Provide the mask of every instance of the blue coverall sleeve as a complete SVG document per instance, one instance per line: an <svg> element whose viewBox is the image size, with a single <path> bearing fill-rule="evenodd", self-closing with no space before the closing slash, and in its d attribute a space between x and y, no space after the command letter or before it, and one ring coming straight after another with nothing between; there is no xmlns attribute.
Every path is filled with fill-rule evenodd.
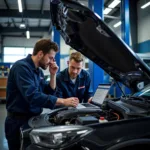
<svg viewBox="0 0 150 150"><path fill-rule="evenodd" d="M44 87L44 93L47 94L55 95L56 91L56 89L54 90L50 87L50 83L45 81L44 85L45 89Z"/></svg>
<svg viewBox="0 0 150 150"><path fill-rule="evenodd" d="M36 83L34 76L30 69L25 65L22 65L17 67L21 67L21 69L15 71L15 77L16 83L20 92L25 100L31 105L33 106L45 108L49 108L52 109L54 107L57 100L57 97L50 95L45 94L38 89L40 89L40 85L37 84L39 83Z"/></svg>
<svg viewBox="0 0 150 150"><path fill-rule="evenodd" d="M48 94L55 95L56 91L56 88L54 91L50 86L50 82L48 81L42 80L41 85L42 83L43 90L45 94ZM42 71L41 73L43 78L44 78L44 75Z"/></svg>

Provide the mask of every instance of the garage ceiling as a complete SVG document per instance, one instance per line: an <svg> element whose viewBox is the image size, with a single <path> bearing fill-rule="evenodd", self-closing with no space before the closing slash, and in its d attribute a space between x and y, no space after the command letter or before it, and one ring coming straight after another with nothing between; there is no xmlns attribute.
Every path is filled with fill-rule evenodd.
<svg viewBox="0 0 150 150"><path fill-rule="evenodd" d="M32 35L41 36L43 36L44 32L46 32L50 34L52 30L52 26L50 18L49 9L49 4L50 0L22 0L23 10L23 11L21 14L18 9L18 4L17 0L0 0L0 35L22 36L20 35L25 36L25 31L26 31L28 27ZM109 13L109 16L105 16L105 20L107 23L116 18L114 18L120 16L120 3L113 11ZM106 7L114 0L104 0L104 6ZM84 5L88 6L88 0L80 0L78 1L84 4ZM25 22L26 28L23 28L25 29L20 28L20 24Z"/></svg>

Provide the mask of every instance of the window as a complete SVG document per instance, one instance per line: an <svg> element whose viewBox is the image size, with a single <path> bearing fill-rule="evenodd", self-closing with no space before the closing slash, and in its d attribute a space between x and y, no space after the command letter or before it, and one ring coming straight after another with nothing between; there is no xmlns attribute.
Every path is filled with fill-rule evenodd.
<svg viewBox="0 0 150 150"><path fill-rule="evenodd" d="M13 55L11 56L4 56L4 62L7 63L5 62L10 63L8 62L12 63L16 62L16 61L24 58L24 56L16 56L18 55L14 56Z"/></svg>
<svg viewBox="0 0 150 150"><path fill-rule="evenodd" d="M4 47L4 62L11 63L13 63L17 61L18 60L25 58L28 54L32 54L33 48L29 48L19 47Z"/></svg>
<svg viewBox="0 0 150 150"><path fill-rule="evenodd" d="M32 54L33 50L33 48L25 48L25 56L29 55L27 54Z"/></svg>
<svg viewBox="0 0 150 150"><path fill-rule="evenodd" d="M24 55L24 48L20 47L4 47L4 55Z"/></svg>

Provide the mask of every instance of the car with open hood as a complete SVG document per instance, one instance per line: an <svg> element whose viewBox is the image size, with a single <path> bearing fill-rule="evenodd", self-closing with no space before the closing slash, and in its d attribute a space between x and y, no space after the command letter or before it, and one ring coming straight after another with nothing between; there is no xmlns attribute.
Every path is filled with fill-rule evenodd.
<svg viewBox="0 0 150 150"><path fill-rule="evenodd" d="M21 132L22 138L22 148L26 145L26 150L44 150L55 149L102 150L135 150L139 149L141 150L150 149L150 87L149 83L150 79L150 71L148 66L137 56L135 52L131 50L129 46L119 38L115 34L104 22L99 16L83 5L73 0L52 0L50 4L50 10L52 22L55 27L60 33L66 43L76 50L80 52L95 63L111 76L117 84L119 82L128 87L133 93L129 96L125 95L117 98L105 99L102 104L94 103L89 106L80 109L68 107L65 107L53 110L49 113L31 118L28 123L28 127L22 128ZM99 118L103 118L104 122L99 120Z"/></svg>

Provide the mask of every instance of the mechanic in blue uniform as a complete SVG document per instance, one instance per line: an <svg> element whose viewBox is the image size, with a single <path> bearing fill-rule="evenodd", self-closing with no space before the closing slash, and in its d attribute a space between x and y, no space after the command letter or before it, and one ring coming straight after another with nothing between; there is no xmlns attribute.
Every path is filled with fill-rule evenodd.
<svg viewBox="0 0 150 150"><path fill-rule="evenodd" d="M42 108L48 108L53 109L54 106L57 105L71 106L76 107L78 103L78 98L74 97L68 98L57 98L54 94L56 91L56 74L58 70L58 67L56 63L54 58L58 49L57 45L49 39L40 39L35 45L32 55L29 55L24 59L17 61L13 66L10 71L8 79L7 88L6 100L7 116L5 122L5 132L8 143L9 150L20 150L20 127L28 122L28 119L33 116L38 115L42 112ZM48 83L44 80L44 76L42 71L39 67L46 70L49 66L50 78L50 82Z"/></svg>
<svg viewBox="0 0 150 150"><path fill-rule="evenodd" d="M65 98L70 97L78 97L80 103L82 102L87 103L85 102L90 102L92 98L92 94L93 94L90 90L90 86L91 80L89 74L83 69L84 61L84 56L79 52L73 52L70 56L68 63L68 68L64 69L64 70L57 74L56 80L57 86L57 90L56 95L59 97Z"/></svg>

